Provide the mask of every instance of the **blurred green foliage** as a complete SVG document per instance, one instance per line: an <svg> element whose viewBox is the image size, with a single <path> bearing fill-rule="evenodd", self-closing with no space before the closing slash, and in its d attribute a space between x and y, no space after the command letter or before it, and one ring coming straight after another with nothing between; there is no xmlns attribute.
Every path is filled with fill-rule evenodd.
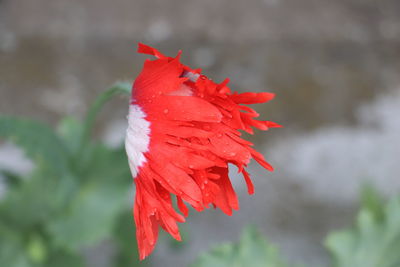
<svg viewBox="0 0 400 267"><path fill-rule="evenodd" d="M0 203L0 266L8 267L85 266L84 251L106 240L114 244L115 252L114 266L139 266L131 210L132 181L124 149L120 148L110 148L99 142L89 139L95 119L103 104L116 94L130 93L130 84L118 83L107 91L99 96L89 110L87 117L83 122L70 117L62 120L56 131L37 121L9 116L0 115L0 138L11 141L18 145L35 164L34 170L26 178L6 170L2 170L2 174L5 178L7 189Z"/></svg>
<svg viewBox="0 0 400 267"><path fill-rule="evenodd" d="M268 243L254 227L249 227L243 231L241 238L237 243L228 243L221 245L202 255L190 266L193 267L206 267L210 266L227 267L243 267L247 266L258 267L288 267L284 260L282 260L276 248Z"/></svg>
<svg viewBox="0 0 400 267"><path fill-rule="evenodd" d="M350 229L333 233L329 235L325 243L333 258L333 267L396 267L400 266L400 197L394 197L385 204L377 194L370 187L363 195L362 201L363 205L359 213L354 227Z"/></svg>
<svg viewBox="0 0 400 267"><path fill-rule="evenodd" d="M329 234L325 242L326 247L332 256L332 261L331 266L336 267L400 267L400 197L395 197L385 203L377 192L371 187L365 187L361 195L361 210L358 215L355 226L350 229L336 232ZM247 228L243 233L241 239L236 243L229 243L221 245L201 255L190 267L206 267L210 266L227 267L292 267L297 265L289 264L280 257L275 247L270 244L253 228Z"/></svg>

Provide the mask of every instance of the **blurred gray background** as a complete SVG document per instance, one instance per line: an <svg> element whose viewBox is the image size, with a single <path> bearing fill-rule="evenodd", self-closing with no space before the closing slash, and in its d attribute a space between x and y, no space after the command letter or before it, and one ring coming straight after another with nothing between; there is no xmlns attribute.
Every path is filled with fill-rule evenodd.
<svg viewBox="0 0 400 267"><path fill-rule="evenodd" d="M284 255L295 261L311 266L323 266L327 261L322 242L327 232L350 224L356 211L359 186L365 181L372 181L384 194L392 194L400 188L400 168L397 161L400 155L400 0L253 0L243 1L223 0L187 1L146 0L0 0L0 113L29 116L54 124L61 116L70 115L81 117L95 96L117 80L133 80L139 72L146 56L136 54L137 41L149 44L172 56L183 49L182 61L194 68L202 68L205 74L217 81L230 77L232 90L269 91L277 93L277 98L270 103L256 107L264 119L273 120L286 126L251 138L276 168L275 173L267 173L252 164L251 171L256 188L255 196L248 197L241 178L234 176L236 188L240 196L241 210L230 218L216 210L198 214L192 213L183 228L187 235L185 246L173 249L168 244L169 237L164 236L151 259L155 266L184 266L202 251L219 242L236 239L243 226L252 223L258 225L269 240L278 245ZM98 125L98 136L113 145L119 144L124 136L127 99L117 99L107 106ZM0 163L24 169L28 163L18 164L22 155L8 144L0 144ZM105 266L100 258L94 266ZM100 247L94 253L101 254L104 248Z"/></svg>

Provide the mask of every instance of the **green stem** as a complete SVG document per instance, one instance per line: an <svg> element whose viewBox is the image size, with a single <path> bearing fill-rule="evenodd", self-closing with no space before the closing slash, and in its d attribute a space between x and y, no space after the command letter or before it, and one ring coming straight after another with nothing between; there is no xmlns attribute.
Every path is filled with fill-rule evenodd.
<svg viewBox="0 0 400 267"><path fill-rule="evenodd" d="M125 94L130 95L131 91L131 84L124 82L116 83L110 88L102 93L96 98L94 102L90 107L87 113L86 117L84 121L84 127L80 142L80 150L83 150L84 146L88 143L97 116L104 104L116 95Z"/></svg>

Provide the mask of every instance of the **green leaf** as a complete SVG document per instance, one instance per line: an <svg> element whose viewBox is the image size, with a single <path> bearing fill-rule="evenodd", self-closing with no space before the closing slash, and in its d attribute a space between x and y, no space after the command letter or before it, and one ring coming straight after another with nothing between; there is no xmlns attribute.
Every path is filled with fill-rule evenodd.
<svg viewBox="0 0 400 267"><path fill-rule="evenodd" d="M6 195L0 204L0 221L12 227L17 231L27 231L39 224L45 223L55 215L63 206L68 199L70 191L75 187L74 182L71 178L68 153L61 139L56 135L52 129L42 123L26 119L0 115L0 136L8 139L14 142L26 151L27 155L35 161L36 167L32 173L22 179L8 175L10 181L18 182L16 186L9 187Z"/></svg>
<svg viewBox="0 0 400 267"><path fill-rule="evenodd" d="M56 179L50 179L45 172L38 169L34 171L29 179L23 179L16 190L10 190L0 204L0 221L8 225L17 231L29 230L37 225L46 223L54 218L65 206L69 202L71 195L77 188L76 180L68 176L61 176Z"/></svg>
<svg viewBox="0 0 400 267"><path fill-rule="evenodd" d="M63 140L66 147L70 152L71 155L74 155L79 150L80 142L83 132L83 124L79 121L73 117L66 117L62 119L57 128L59 134L62 139Z"/></svg>
<svg viewBox="0 0 400 267"><path fill-rule="evenodd" d="M85 182L80 186L80 190L74 196L64 214L51 221L48 226L48 231L54 238L55 243L59 246L75 252L80 250L81 248L90 246L112 236L112 232L118 217L125 210L127 210L131 202L129 196L132 187L132 183L125 154L121 150L115 151L100 145L94 147L91 153L89 163L79 179Z"/></svg>
<svg viewBox="0 0 400 267"><path fill-rule="evenodd" d="M363 186L361 193L361 206L362 208L370 211L378 221L383 220L384 216L384 202L382 198L375 188L372 186L367 184Z"/></svg>
<svg viewBox="0 0 400 267"><path fill-rule="evenodd" d="M256 267L283 267L288 266L280 257L276 248L270 245L254 228L250 227L245 229L239 242L235 243L228 243L215 248L209 252L200 256L191 266L194 267L206 267L210 266L229 267L245 267L249 266Z"/></svg>
<svg viewBox="0 0 400 267"><path fill-rule="evenodd" d="M101 186L91 185L93 186L84 188L72 203L70 212L50 223L49 230L57 244L71 251L78 251L85 247L96 244L102 240L109 237L114 225L116 217L125 206L124 204L128 201L127 194L119 189L111 186Z"/></svg>
<svg viewBox="0 0 400 267"><path fill-rule="evenodd" d="M115 149L111 149L101 144L90 147L92 148L88 150L88 157L89 159L84 168L82 172L82 179L87 180L91 180L94 182L98 183L99 181L107 183L118 184L122 185L125 187L132 184L132 179L126 154L125 149L122 147Z"/></svg>
<svg viewBox="0 0 400 267"><path fill-rule="evenodd" d="M0 136L9 140L20 146L35 163L40 166L45 166L55 174L65 173L67 169L67 152L62 142L51 128L41 123L32 120L0 115Z"/></svg>
<svg viewBox="0 0 400 267"><path fill-rule="evenodd" d="M382 217L378 216L376 210L369 207L364 207L359 213L355 227L351 229L330 234L325 243L333 258L334 262L333 266L340 267L395 267L400 266L400 198L394 198L383 208Z"/></svg>

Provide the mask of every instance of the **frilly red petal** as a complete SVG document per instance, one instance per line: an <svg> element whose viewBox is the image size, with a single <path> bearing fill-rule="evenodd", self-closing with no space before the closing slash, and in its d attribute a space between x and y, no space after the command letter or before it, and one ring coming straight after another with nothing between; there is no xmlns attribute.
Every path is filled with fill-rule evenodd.
<svg viewBox="0 0 400 267"><path fill-rule="evenodd" d="M177 223L184 221L189 212L186 202L199 212L211 206L220 208L224 213L231 215L233 210L239 209L239 202L229 177L228 164L236 165L243 176L250 194L254 194L254 186L248 173L245 168L253 157L265 169L272 171L272 167L259 152L252 148L252 143L242 138L240 130L253 134L253 128L264 130L281 126L275 122L255 120L260 114L244 104L264 103L273 99L275 95L271 93L261 92L232 93L228 86L229 78L218 84L200 74L201 70L193 70L179 62L180 53L174 58L165 56L156 49L140 43L137 52L156 56L156 60L145 62L143 70L137 78L133 86L132 101L142 108L151 127L149 151L145 153L146 163L140 167L138 175L135 179L136 193L134 211L140 259L143 259L153 251L160 226L177 240L181 239ZM176 195L176 206L183 216L176 211L172 202L171 194Z"/></svg>
<svg viewBox="0 0 400 267"><path fill-rule="evenodd" d="M144 44L140 43L138 43L138 48L137 52L140 53L145 54L152 55L158 58L166 58L166 56L165 56L156 49Z"/></svg>

